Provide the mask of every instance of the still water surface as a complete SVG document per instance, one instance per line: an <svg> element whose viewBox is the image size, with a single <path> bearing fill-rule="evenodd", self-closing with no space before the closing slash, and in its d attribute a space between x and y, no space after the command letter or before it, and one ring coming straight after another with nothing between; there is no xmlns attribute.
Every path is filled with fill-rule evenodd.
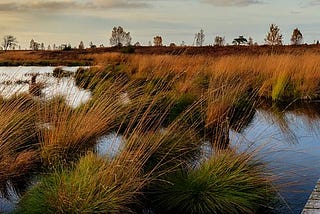
<svg viewBox="0 0 320 214"><path fill-rule="evenodd" d="M275 209L275 213L301 213L302 210L317 181L320 177L320 119L317 112L311 112L306 111L302 112L296 111L275 112L258 109L253 119L248 127L241 133L230 132L230 137L232 138L233 146L241 149L254 148L258 148L261 159L267 162L270 169L277 178L276 185L280 186L279 196L282 198L282 203L277 205Z"/></svg>

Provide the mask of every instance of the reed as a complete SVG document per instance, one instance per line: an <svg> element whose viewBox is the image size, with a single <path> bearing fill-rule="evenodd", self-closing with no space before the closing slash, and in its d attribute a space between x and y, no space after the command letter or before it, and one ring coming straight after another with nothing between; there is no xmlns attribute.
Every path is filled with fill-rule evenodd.
<svg viewBox="0 0 320 214"><path fill-rule="evenodd" d="M141 141L141 136L152 136L152 131L148 134L145 134L144 125L149 124L151 130L158 130L161 125L161 121L155 122L148 116L153 113L153 103L148 103L143 105L150 105L139 119L137 124L124 134L126 146L115 158L99 157L91 152L82 154L78 161L74 161L68 165L63 164L59 166L60 161L54 164L55 166L49 174L45 175L40 179L39 183L30 189L23 197L19 204L18 213L49 213L66 212L113 213L132 212L140 202L138 198L143 194L142 190L145 185L150 182L150 172L145 171L146 164L151 157L161 147L163 140L150 140L156 138L145 137L146 141ZM70 118L65 118L58 114L56 118L63 122L56 125L57 126L63 125L61 130L68 129L62 124L70 122ZM60 131L51 135L58 136L63 133L64 139L72 138L72 143L77 143L78 139L68 135L59 130ZM93 117L94 119L84 121L90 125L92 129L97 122L94 117L90 113L86 112L87 117ZM62 151L68 150L69 145L62 144L63 140L54 142L60 146ZM93 110L97 100L95 100L90 109ZM86 143L90 142L87 138L80 142ZM41 151L46 150L42 146ZM82 145L77 144L75 148ZM56 148L51 150L55 152ZM48 138L45 134L43 137ZM152 170L156 169L155 165ZM161 116L157 119L161 120Z"/></svg>

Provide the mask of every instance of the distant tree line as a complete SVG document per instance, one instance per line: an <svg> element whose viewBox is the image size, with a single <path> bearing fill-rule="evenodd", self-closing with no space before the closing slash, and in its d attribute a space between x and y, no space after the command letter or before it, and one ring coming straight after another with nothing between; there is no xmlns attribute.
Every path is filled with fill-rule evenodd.
<svg viewBox="0 0 320 214"><path fill-rule="evenodd" d="M121 26L113 27L109 41L110 45L114 47L122 47L131 46L132 38L130 32L126 32ZM55 44L52 45L54 46L48 45L46 49L43 42L38 42L33 39L30 41L29 50L61 50L82 49L86 48L82 40L77 47L72 48L70 43L66 44L62 44L58 46ZM280 31L280 29L276 24L271 24L264 40L266 45L269 45L273 46L278 45L283 45L283 36ZM3 37L1 44L0 49L5 51L10 50L15 50L17 47L21 49L16 38L12 35L7 35ZM246 38L242 35L241 35L233 39L232 44L235 45L258 45L258 43L254 41L252 37ZM299 45L303 44L303 35L299 29L296 27L293 31L290 39L291 45ZM206 38L203 28L194 36L193 46L203 46ZM224 36L217 35L214 38L212 45L215 46L222 46L229 45L225 40ZM156 35L153 39L153 45L158 47L163 46L163 39L161 35ZM98 46L91 42L89 44L89 48L95 48ZM183 40L179 46L187 46ZM141 46L140 42L136 42L133 46ZM170 43L170 47L178 46L175 43ZM152 46L151 40L147 45ZM102 43L99 47L105 47ZM319 44L319 41L316 42Z"/></svg>
<svg viewBox="0 0 320 214"><path fill-rule="evenodd" d="M130 46L132 39L129 32L125 32L123 28L121 26L113 28L110 40L110 46L118 46L120 47L125 46ZM271 24L264 40L266 45L283 45L283 36L280 32L280 28L275 24ZM258 45L258 43L254 41L252 37L246 38L242 35L236 37L232 42L233 45L250 45L248 46ZM298 28L294 28L293 32L290 40L292 45L299 45L303 43L303 36L301 32ZM198 46L200 47L204 45L205 39L206 38L203 28L197 34L196 32L194 39L193 46ZM225 39L226 38L218 35L214 39L213 46L222 46L226 45ZM158 35L153 38L153 46L158 46L163 46L163 41L162 36ZM177 45L174 43L170 43L171 48ZM180 46L185 46L185 42L183 40ZM140 46L139 41L133 45L136 46ZM149 46L152 46L151 40L149 42Z"/></svg>

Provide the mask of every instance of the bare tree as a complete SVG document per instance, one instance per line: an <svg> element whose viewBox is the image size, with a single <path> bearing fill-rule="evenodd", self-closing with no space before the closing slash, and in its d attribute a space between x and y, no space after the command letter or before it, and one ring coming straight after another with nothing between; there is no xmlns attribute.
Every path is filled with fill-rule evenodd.
<svg viewBox="0 0 320 214"><path fill-rule="evenodd" d="M84 49L84 45L83 41L81 41L78 47L80 49Z"/></svg>
<svg viewBox="0 0 320 214"><path fill-rule="evenodd" d="M217 36L216 36L214 40L214 45L217 46L224 46L225 42L225 37Z"/></svg>
<svg viewBox="0 0 320 214"><path fill-rule="evenodd" d="M265 40L266 44L271 45L282 45L282 41L283 37L278 26L274 24L271 24L270 27L268 34L266 36Z"/></svg>
<svg viewBox="0 0 320 214"><path fill-rule="evenodd" d="M291 38L291 41L292 45L298 45L302 44L303 38L303 36L301 32L298 28L295 28L293 31Z"/></svg>
<svg viewBox="0 0 320 214"><path fill-rule="evenodd" d="M205 36L203 28L202 30L201 28L200 32L196 33L195 36L195 40L196 46L203 46L205 40Z"/></svg>
<svg viewBox="0 0 320 214"><path fill-rule="evenodd" d="M132 37L131 39L130 32L125 32L121 26L117 26L119 27L114 27L112 31L112 36L111 34L110 42L111 46L120 46L118 47L125 46L129 46L131 43Z"/></svg>
<svg viewBox="0 0 320 214"><path fill-rule="evenodd" d="M18 43L16 37L15 37L12 35L7 35L3 37L2 46L3 50L6 51L9 49L14 48L15 48L16 45L17 47Z"/></svg>
<svg viewBox="0 0 320 214"><path fill-rule="evenodd" d="M160 36L155 36L154 39L154 46L162 46L163 45L162 42L162 37Z"/></svg>

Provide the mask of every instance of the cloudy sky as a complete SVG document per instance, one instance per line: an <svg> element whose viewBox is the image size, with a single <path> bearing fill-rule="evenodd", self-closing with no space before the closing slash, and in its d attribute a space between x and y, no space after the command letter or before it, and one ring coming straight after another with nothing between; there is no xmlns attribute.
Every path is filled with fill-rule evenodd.
<svg viewBox="0 0 320 214"><path fill-rule="evenodd" d="M0 0L0 36L11 34L15 35L23 48L27 48L29 43L32 38L47 45L52 44L70 43L76 47L82 39L87 46L90 41L98 45L103 44L109 47L109 39L113 26L122 26L125 30L130 32L134 42L138 41L146 45L156 35L162 35L165 44L174 43L179 44L184 41L188 44L193 44L194 34L203 28L206 35L206 44L212 44L215 35L225 36L226 42L231 43L234 38L240 35L250 36L261 45L268 30L268 26L273 22L279 26L284 37L285 43L289 43L290 36L294 28L298 27L304 35L304 41L310 43L320 39L320 0Z"/></svg>

